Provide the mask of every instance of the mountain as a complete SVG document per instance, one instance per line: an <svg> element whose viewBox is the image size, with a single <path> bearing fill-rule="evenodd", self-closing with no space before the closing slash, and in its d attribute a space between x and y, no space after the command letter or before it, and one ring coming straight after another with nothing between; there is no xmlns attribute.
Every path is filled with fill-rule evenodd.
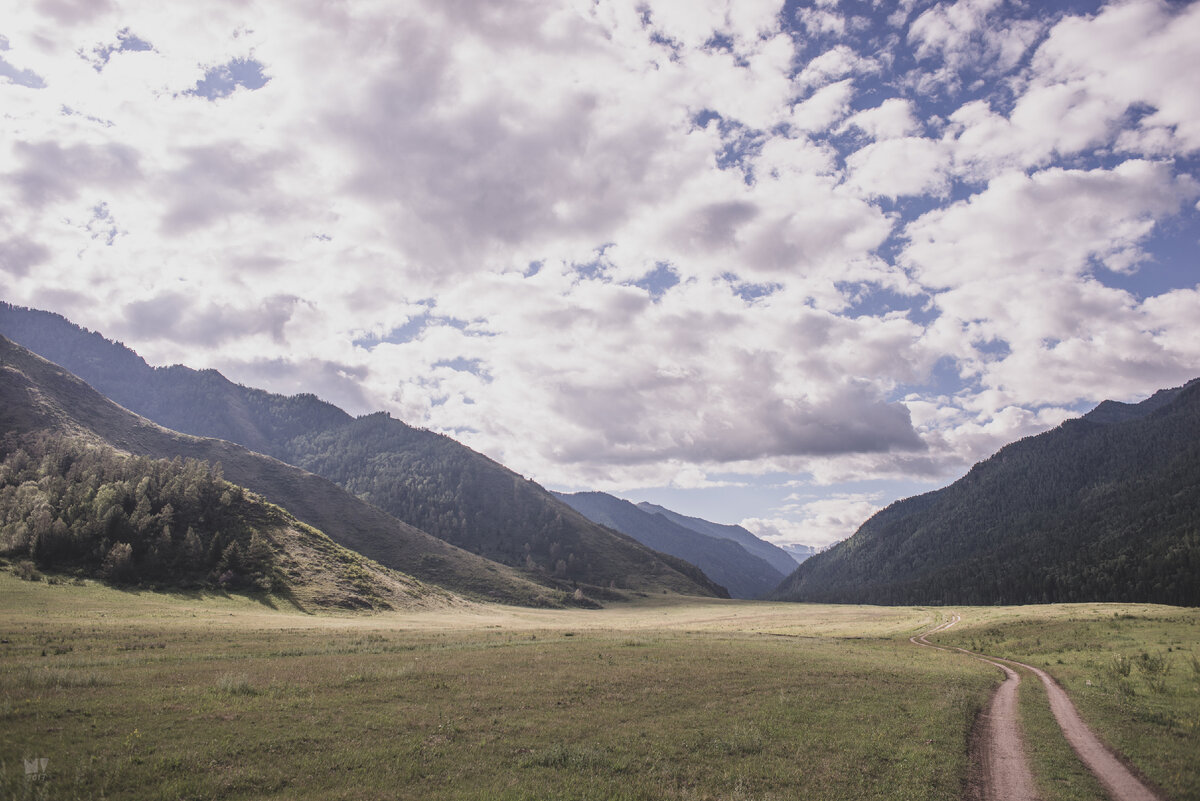
<svg viewBox="0 0 1200 801"><path fill-rule="evenodd" d="M818 549L813 546L798 544L791 544L779 546L793 558L796 563L801 563L818 553Z"/></svg>
<svg viewBox="0 0 1200 801"><path fill-rule="evenodd" d="M45 434L81 439L129 454L160 459L191 459L221 467L224 479L256 493L332 539L336 543L417 580L480 599L527 605L560 604L564 595L534 583L512 569L459 549L389 516L323 478L223 440L200 438L167 430L113 403L74 375L0 336L0 431L7 435Z"/></svg>
<svg viewBox="0 0 1200 801"><path fill-rule="evenodd" d="M582 492L573 494L555 493L558 497L591 520L624 533L653 549L679 557L701 568L707 576L727 589L733 598L757 598L776 587L785 575L732 540L709 536L674 523L659 513L652 514L627 501L599 492Z"/></svg>
<svg viewBox="0 0 1200 801"><path fill-rule="evenodd" d="M1010 444L946 488L894 503L868 520L851 538L801 564L770 596L781 600L894 604L1014 604L1044 602L1118 601L1200 606L1200 378L1182 387L1161 391L1140 404L1102 403L1084 417L1067 421L1054 430Z"/></svg>
<svg viewBox="0 0 1200 801"><path fill-rule="evenodd" d="M396 519L468 551L521 570L540 583L568 592L581 587L589 597L603 598L613 589L725 597L726 592L691 564L650 549L630 537L593 523L534 483L448 437L404 424L382 413L356 418L312 395L282 396L235 384L214 370L196 371L181 365L154 369L126 347L77 326L59 315L0 303L0 333L78 375L115 402L170 429L202 437L225 439L326 478Z"/></svg>
<svg viewBox="0 0 1200 801"><path fill-rule="evenodd" d="M456 595L386 568L340 545L255 494L222 479L214 466L204 461L134 457L87 438L42 432L19 435L9 432L0 441L0 554L16 563L16 573L32 578L35 568L82 577L99 578L118 585L140 585L161 589L264 590L306 609L325 607L387 609L455 603Z"/></svg>
<svg viewBox="0 0 1200 801"><path fill-rule="evenodd" d="M699 518L685 516L661 506L645 502L637 504L638 508L651 514L660 514L671 522L705 535L734 541L743 547L747 552L764 560L776 570L786 576L795 568L796 560L781 548L759 538L742 526L715 523Z"/></svg>

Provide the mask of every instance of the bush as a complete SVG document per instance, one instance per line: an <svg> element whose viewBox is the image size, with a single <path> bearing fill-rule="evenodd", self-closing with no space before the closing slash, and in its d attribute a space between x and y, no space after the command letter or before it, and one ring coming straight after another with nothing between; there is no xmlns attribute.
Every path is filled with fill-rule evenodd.
<svg viewBox="0 0 1200 801"><path fill-rule="evenodd" d="M246 674L224 674L218 679L217 688L220 692L232 695L256 695L257 691L251 684Z"/></svg>
<svg viewBox="0 0 1200 801"><path fill-rule="evenodd" d="M12 568L12 572L19 578L26 581L40 581L43 577L36 569L32 561L26 560L22 560L15 563Z"/></svg>

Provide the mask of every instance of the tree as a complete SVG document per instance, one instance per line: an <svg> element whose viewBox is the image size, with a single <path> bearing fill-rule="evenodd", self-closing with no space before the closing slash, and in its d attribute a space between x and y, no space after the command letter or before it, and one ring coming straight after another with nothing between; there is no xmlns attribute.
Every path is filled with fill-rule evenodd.
<svg viewBox="0 0 1200 801"><path fill-rule="evenodd" d="M113 545L105 557L101 567L101 575L110 582L120 584L133 582L135 576L132 547L129 543L119 542Z"/></svg>

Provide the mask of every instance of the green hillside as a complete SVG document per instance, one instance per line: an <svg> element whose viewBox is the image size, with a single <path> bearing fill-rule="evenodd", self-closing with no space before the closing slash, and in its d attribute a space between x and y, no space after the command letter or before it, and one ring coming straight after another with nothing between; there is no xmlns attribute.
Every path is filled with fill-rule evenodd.
<svg viewBox="0 0 1200 801"><path fill-rule="evenodd" d="M116 405L73 375L0 336L0 432L14 434L51 433L103 444L125 453L157 459L191 459L220 466L226 480L257 493L345 547L425 583L434 584L475 598L527 605L559 604L566 595L532 582L511 569L469 553L407 525L355 497L325 479L225 441L195 437L169 431Z"/></svg>
<svg viewBox="0 0 1200 801"><path fill-rule="evenodd" d="M1161 392L1139 405L1105 403L1081 419L1069 420L1054 430L1008 445L947 488L894 503L867 521L852 538L804 562L771 596L780 600L897 604L1006 604L1084 601L1131 601L1200 606L1200 380L1183 387Z"/></svg>
<svg viewBox="0 0 1200 801"><path fill-rule="evenodd" d="M327 478L391 516L458 547L522 571L541 584L569 592L581 587L588 596L603 597L613 589L725 597L726 592L691 564L650 549L630 537L593 523L535 483L448 437L409 426L382 413L355 418L309 394L286 397L234 384L214 370L197 371L183 366L152 368L126 347L78 327L58 315L0 304L0 333L78 375L115 402L166 427L197 436L225 439ZM300 509L288 508L305 519Z"/></svg>
<svg viewBox="0 0 1200 801"><path fill-rule="evenodd" d="M100 443L42 432L20 436L10 433L0 438L0 556L12 562L16 574L35 579L39 570L77 577L101 578L111 584L166 589L199 589L264 592L283 597L302 608L319 607L389 609L453 601L455 596L383 567L343 547L253 493L220 478L219 469L204 461L128 456Z"/></svg>

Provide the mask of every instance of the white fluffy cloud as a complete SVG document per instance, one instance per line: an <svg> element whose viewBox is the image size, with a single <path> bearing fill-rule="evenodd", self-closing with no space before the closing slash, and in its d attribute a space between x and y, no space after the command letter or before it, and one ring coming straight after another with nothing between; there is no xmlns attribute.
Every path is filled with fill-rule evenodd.
<svg viewBox="0 0 1200 801"><path fill-rule="evenodd" d="M878 106L859 111L846 119L843 128L857 128L869 137L876 140L894 139L909 136L920 132L921 126L914 114L912 101L900 98L888 98Z"/></svg>
<svg viewBox="0 0 1200 801"><path fill-rule="evenodd" d="M916 81L923 92L947 85L956 88L970 73L1004 73L1014 68L1038 35L1041 25L1038 21L1013 19L997 20L997 12L1004 6L1004 0L959 0L953 3L938 3L923 12L909 25L908 39L915 47L914 54L919 61L939 60L939 69L918 73Z"/></svg>
<svg viewBox="0 0 1200 801"><path fill-rule="evenodd" d="M781 0L432 2L343 4L218 0L194 9L136 0L25 4L7 10L0 45L0 289L3 299L49 309L129 343L152 362L219 367L236 380L281 391L315 391L359 413L382 407L411 422L449 432L539 480L579 487L711 486L785 472L817 485L882 477L945 477L1011 438L1052 426L1080 402L1151 390L1198 372L1200 356L1190 330L1200 304L1177 254L1156 250L1164 233L1196 241L1198 6L1127 0L1072 17L994 0L900 6L899 13L870 21L828 1L786 16ZM858 513L782 504L758 519L831 531ZM831 487L846 510L866 502L855 492Z"/></svg>
<svg viewBox="0 0 1200 801"><path fill-rule="evenodd" d="M875 142L847 156L848 183L866 195L892 197L919 195L944 195L949 187L949 155L939 141L916 137L902 137Z"/></svg>
<svg viewBox="0 0 1200 801"><path fill-rule="evenodd" d="M1008 115L998 113L985 101L972 101L953 112L947 137L953 141L960 171L974 178L986 178L1002 170L1045 165L1056 156L1067 157L1098 148L1115 148L1124 152L1156 156L1193 154L1200 146L1200 92L1190 77L1200 66L1200 50L1194 44L1200 32L1200 7L1190 3L1181 7L1156 0L1112 3L1093 17L1067 17L1056 24L1033 56L1027 83Z"/></svg>
<svg viewBox="0 0 1200 801"><path fill-rule="evenodd" d="M787 513L788 517L758 518L745 518L740 524L760 537L776 544L799 543L822 548L848 537L880 508L881 495L875 493L851 493L811 499L796 494L788 495L789 504L778 511Z"/></svg>
<svg viewBox="0 0 1200 801"><path fill-rule="evenodd" d="M1200 185L1189 176L1177 176L1169 163L1131 160L1110 169L1081 170L1049 169L1030 175L1013 172L996 177L986 190L966 200L926 214L907 227L903 262L914 270L919 281L927 287L952 288L976 283L981 278L988 280L1016 277L1036 279L1052 275L1079 276L1096 264L1115 271L1129 270L1143 258L1138 244L1152 231L1156 220L1177 213L1185 202L1200 193Z"/></svg>

